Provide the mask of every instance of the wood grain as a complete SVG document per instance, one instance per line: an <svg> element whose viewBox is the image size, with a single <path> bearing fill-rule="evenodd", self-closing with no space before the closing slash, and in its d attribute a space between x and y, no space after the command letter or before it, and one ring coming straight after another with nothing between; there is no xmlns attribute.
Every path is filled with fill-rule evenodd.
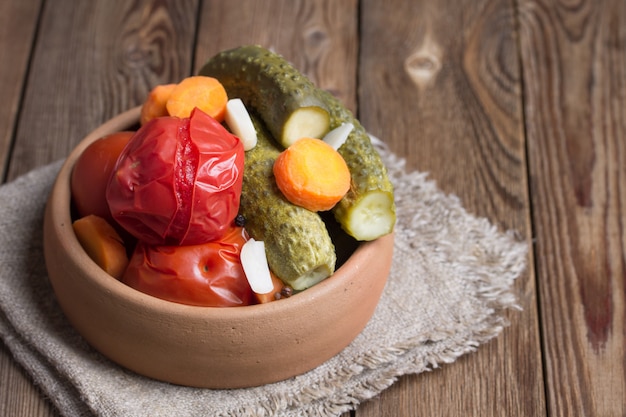
<svg viewBox="0 0 626 417"><path fill-rule="evenodd" d="M395 152L406 157L409 168L427 172L445 192L456 194L469 211L486 218L503 229L515 228L530 243L529 197L527 193L525 150L519 64L516 52L515 11L512 1L440 2L362 2L359 114L361 120L373 133L387 141ZM431 373L407 377L358 410L357 416L439 416L462 415L499 416L503 415L536 416L545 415L535 287L532 269L515 284L524 313L512 312L507 315L512 324L503 334L471 355Z"/></svg>
<svg viewBox="0 0 626 417"><path fill-rule="evenodd" d="M273 50L282 55L310 78L317 85L332 92L350 108L356 111L358 24L358 5L356 0L343 1L321 0L308 1L276 0L261 2L253 0L241 0L235 5L218 0L204 2L199 22L199 29L195 63L197 71L209 57L220 51L248 44L257 44ZM351 413L344 413L343 417L349 417Z"/></svg>
<svg viewBox="0 0 626 417"><path fill-rule="evenodd" d="M34 386L30 377L23 369L16 364L11 354L2 343L0 346L0 387L2 387L0 394L0 415L7 416L48 417L59 415L56 411L44 398L42 393L38 388Z"/></svg>
<svg viewBox="0 0 626 417"><path fill-rule="evenodd" d="M0 1L0 63L0 96L3 100L3 104L0 108L0 164L3 174L2 181L11 156L11 148L22 98L22 91L25 84L32 47L36 33L41 4L38 0L27 1L17 0ZM0 416L51 416L51 407L42 398L39 390L34 387L28 375L16 364L4 345L0 345L0 387L10 387L10 393L3 390L0 396Z"/></svg>
<svg viewBox="0 0 626 417"><path fill-rule="evenodd" d="M115 4L107 0L83 2L74 2L70 0L56 0L45 2L24 100L22 114L16 135L16 145L12 159L8 177L13 178L36 167L64 157L88 132L116 114L142 102L150 88L159 83L182 78L191 72L195 19L198 8L198 1L129 1L117 0Z"/></svg>
<svg viewBox="0 0 626 417"><path fill-rule="evenodd" d="M357 80L356 73L358 38L358 7L356 0L351 0L338 2L330 0L300 1L275 0L260 2L253 0L241 0L236 7L231 3L213 0L204 2L200 18L196 57L196 72L205 61L217 52L248 44L258 44L273 50L282 55L320 87L331 91L353 110L355 109Z"/></svg>
<svg viewBox="0 0 626 417"><path fill-rule="evenodd" d="M4 102L0 108L0 157L0 166L3 177L10 155L10 147L12 142L16 120L21 101L21 95L28 69L31 49L37 28L38 18L41 5L39 1L4 0L0 4L0 57L2 57L0 64L0 96Z"/></svg>
<svg viewBox="0 0 626 417"><path fill-rule="evenodd" d="M570 416L626 416L626 220L626 3L621 0L481 0L475 1L377 0L235 0L97 0L83 3L70 0L8 0L0 2L0 90L4 105L0 107L0 161L6 180L65 156L84 135L112 115L140 103L153 85L177 80L195 71L215 52L249 42L275 48L322 87L332 91L357 114L365 126L407 159L407 167L427 172L443 191L459 196L464 207L503 230L514 229L532 246L527 274L515 284L522 310L505 313L511 324L498 338L451 364L424 374L404 377L378 397L343 416ZM4 348L0 347L0 415L41 416L59 415Z"/></svg>
<svg viewBox="0 0 626 417"><path fill-rule="evenodd" d="M537 239L537 269L541 303L549 413L554 416L581 415L613 416L626 415L625 293L626 261L625 221L626 217L626 5L623 1L579 2L522 1L520 5L520 40L524 78L533 81L525 84L525 107L534 220Z"/></svg>
<svg viewBox="0 0 626 417"><path fill-rule="evenodd" d="M64 157L84 135L112 116L142 102L149 89L156 84L180 79L191 72L196 16L199 7L197 1L112 1L108 0L81 2L66 0L47 0L44 5L34 46L19 123L16 127L14 148L8 171L9 180L36 167ZM19 103L21 79L26 74L25 65L31 49L33 25L39 12L40 1L24 1L0 2L0 22L9 21L16 40L24 37L23 44L15 43L17 68L9 69L7 59L2 62L2 76L7 75L17 90L14 94L3 85L1 92L9 93L11 111L0 116L11 118L2 129L3 140L0 155L7 156L4 136L10 138L16 107ZM33 385L29 378L16 364L3 346L0 353L0 416L50 416L59 414ZM12 13L10 20L4 11ZM12 42L1 42L5 46Z"/></svg>

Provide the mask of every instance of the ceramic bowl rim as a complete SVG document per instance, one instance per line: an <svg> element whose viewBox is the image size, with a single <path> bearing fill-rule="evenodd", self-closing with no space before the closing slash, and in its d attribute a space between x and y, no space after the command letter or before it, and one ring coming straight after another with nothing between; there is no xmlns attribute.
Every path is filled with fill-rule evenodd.
<svg viewBox="0 0 626 417"><path fill-rule="evenodd" d="M308 304L330 292L342 290L350 276L349 269L357 267L365 259L371 256L372 249L379 244L384 244L385 237L370 242L360 242L355 251L335 272L332 276L310 288L277 302L234 307L211 307L187 305L160 299L134 289L113 278L92 261L82 247L70 227L58 226L72 221L70 210L70 190L69 179L74 165L78 157L91 142L114 130L126 130L139 121L140 107L135 107L112 118L90 133L73 149L59 172L54 189L63 189L64 193L52 192L48 204L52 205L52 217L60 221L53 226L67 246L66 252L72 263L84 271L84 275L93 281L100 289L130 304L140 304L150 310L163 314L201 319L239 319L244 320L250 317L269 316L295 308L303 304ZM387 239L394 239L391 233Z"/></svg>

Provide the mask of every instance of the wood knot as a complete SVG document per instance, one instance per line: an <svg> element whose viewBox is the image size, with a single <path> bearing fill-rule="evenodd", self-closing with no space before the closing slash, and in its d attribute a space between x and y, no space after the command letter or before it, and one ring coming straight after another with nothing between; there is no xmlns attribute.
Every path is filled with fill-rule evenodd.
<svg viewBox="0 0 626 417"><path fill-rule="evenodd" d="M419 49L407 57L404 63L404 69L418 88L423 89L434 81L441 68L441 50L436 44L430 41L426 41Z"/></svg>
<svg viewBox="0 0 626 417"><path fill-rule="evenodd" d="M329 37L325 30L316 26L305 31L305 38L307 42L310 46L317 47L322 47L329 39Z"/></svg>

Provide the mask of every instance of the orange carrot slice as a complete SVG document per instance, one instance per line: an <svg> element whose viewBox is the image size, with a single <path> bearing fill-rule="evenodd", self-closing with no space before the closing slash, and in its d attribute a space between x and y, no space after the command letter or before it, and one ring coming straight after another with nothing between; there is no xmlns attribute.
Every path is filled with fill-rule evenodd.
<svg viewBox="0 0 626 417"><path fill-rule="evenodd" d="M168 112L166 108L166 104L173 90L176 86L176 84L165 84L163 85L159 85L153 88L142 106L140 119L140 123L143 125L154 118L168 116Z"/></svg>
<svg viewBox="0 0 626 417"><path fill-rule="evenodd" d="M169 115L183 118L190 116L192 110L197 107L221 123L224 119L228 97L224 86L215 78L204 76L192 76L184 79L174 87L167 101L166 106Z"/></svg>
<svg viewBox="0 0 626 417"><path fill-rule="evenodd" d="M277 185L285 196L291 203L308 209L312 211L325 211L330 209L349 191L351 179L349 169L343 157L331 146L319 139L311 138L303 138L296 141L279 155L274 163L273 170Z"/></svg>
<svg viewBox="0 0 626 417"><path fill-rule="evenodd" d="M117 279L121 278L129 262L123 240L113 227L104 219L95 215L88 215L73 222L72 226L77 238L81 245L93 261L97 264L106 272Z"/></svg>

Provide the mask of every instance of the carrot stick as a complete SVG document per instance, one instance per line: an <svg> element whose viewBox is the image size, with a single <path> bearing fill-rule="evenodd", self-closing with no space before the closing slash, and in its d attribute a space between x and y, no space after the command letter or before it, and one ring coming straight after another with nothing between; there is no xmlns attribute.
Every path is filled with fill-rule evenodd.
<svg viewBox="0 0 626 417"><path fill-rule="evenodd" d="M176 84L165 84L163 85L158 85L152 89L143 105L141 110L140 123L142 125L154 118L168 116L168 112L166 108L166 104Z"/></svg>
<svg viewBox="0 0 626 417"><path fill-rule="evenodd" d="M274 286L273 290L269 293L263 294L254 293L255 298L257 303L261 304L270 302L275 301L283 297L281 294L285 285L283 281L279 279L276 275L270 272L271 279Z"/></svg>
<svg viewBox="0 0 626 417"><path fill-rule="evenodd" d="M273 171L278 187L289 201L294 204L308 209L312 211L323 211L331 209L346 193L350 187L350 172L344 159L336 150L322 140L313 138L303 138L296 141L278 156L273 167Z"/></svg>
<svg viewBox="0 0 626 417"><path fill-rule="evenodd" d="M72 226L78 240L90 258L106 272L117 279L121 278L129 262L124 244L122 239L112 226L104 219L95 215L88 215L73 222Z"/></svg>
<svg viewBox="0 0 626 417"><path fill-rule="evenodd" d="M166 107L170 116L182 117L189 117L194 108L198 108L220 122L224 120L226 106L228 99L226 91L221 83L215 78L204 76L192 76L184 79L175 86L167 100Z"/></svg>

